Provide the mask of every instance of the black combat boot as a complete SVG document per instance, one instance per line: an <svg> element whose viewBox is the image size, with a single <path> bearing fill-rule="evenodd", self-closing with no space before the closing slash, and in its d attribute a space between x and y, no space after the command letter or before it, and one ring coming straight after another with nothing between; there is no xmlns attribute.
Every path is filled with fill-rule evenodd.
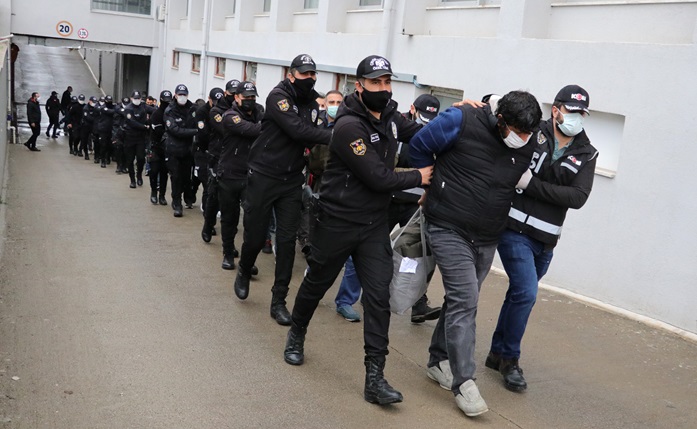
<svg viewBox="0 0 697 429"><path fill-rule="evenodd" d="M523 376L523 371L518 364L518 359L507 359L501 358L499 366L499 371L503 376L505 387L509 390L516 392L524 391L527 387L527 383Z"/></svg>
<svg viewBox="0 0 697 429"><path fill-rule="evenodd" d="M162 205L166 206L168 203L165 197L165 195L164 193L160 193L159 198L159 204Z"/></svg>
<svg viewBox="0 0 697 429"><path fill-rule="evenodd" d="M181 201L172 201L172 203L173 213L174 217L182 217L183 215L183 210L182 206Z"/></svg>
<svg viewBox="0 0 697 429"><path fill-rule="evenodd" d="M383 405L402 402L403 398L402 394L391 387L384 377L385 357L374 357L366 356L364 362L366 369L366 373L364 393L364 399L368 402L376 404Z"/></svg>
<svg viewBox="0 0 697 429"><path fill-rule="evenodd" d="M151 191L150 201L153 205L157 205L158 204L157 193L156 191Z"/></svg>
<svg viewBox="0 0 697 429"><path fill-rule="evenodd" d="M286 326L290 325L292 321L291 316L287 308L285 299L287 295L287 288L285 292L272 291L272 300L270 310L270 315L279 325Z"/></svg>
<svg viewBox="0 0 697 429"><path fill-rule="evenodd" d="M234 270L235 268L234 258L230 255L226 253L224 253L222 262L221 267L224 270Z"/></svg>
<svg viewBox="0 0 697 429"><path fill-rule="evenodd" d="M101 163L100 167L102 168L106 168L106 162L103 158L101 161Z"/></svg>
<svg viewBox="0 0 697 429"><path fill-rule="evenodd" d="M212 229L208 224L207 222L204 222L201 233L201 237L204 242L208 243L211 241L212 237ZM223 269L227 269L225 268L223 267Z"/></svg>
<svg viewBox="0 0 697 429"><path fill-rule="evenodd" d="M137 174L137 184L138 186L142 186L143 184L142 174L143 173L139 172Z"/></svg>
<svg viewBox="0 0 697 429"><path fill-rule="evenodd" d="M234 290L237 297L241 300L245 300L249 295L249 291L250 275L245 272L242 267L238 267L238 273L234 285Z"/></svg>
<svg viewBox="0 0 697 429"><path fill-rule="evenodd" d="M304 361L304 344L306 332L306 328L301 328L293 323L287 335L287 339L284 352L284 358L285 362L291 365L302 365Z"/></svg>
<svg viewBox="0 0 697 429"><path fill-rule="evenodd" d="M428 306L428 299L425 293L414 305L412 308L411 318L411 322L417 324L422 323L427 320L434 320L439 318L441 310L441 307L432 308Z"/></svg>

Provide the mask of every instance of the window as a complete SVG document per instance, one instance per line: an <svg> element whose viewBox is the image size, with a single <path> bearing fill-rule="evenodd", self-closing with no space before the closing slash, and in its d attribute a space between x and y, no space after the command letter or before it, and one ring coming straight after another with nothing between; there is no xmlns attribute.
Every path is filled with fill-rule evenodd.
<svg viewBox="0 0 697 429"><path fill-rule="evenodd" d="M256 83L257 75L257 63L253 62L246 62L245 64L244 75L243 80L247 81L251 81L255 83Z"/></svg>
<svg viewBox="0 0 697 429"><path fill-rule="evenodd" d="M226 64L226 59L224 58L218 58L220 57L216 58L215 76L224 78L225 74Z"/></svg>
<svg viewBox="0 0 697 429"><path fill-rule="evenodd" d="M304 0L304 9L318 9L318 6L319 0Z"/></svg>
<svg viewBox="0 0 697 429"><path fill-rule="evenodd" d="M172 68L177 69L179 68L179 64L180 54L178 51L173 51L172 60Z"/></svg>
<svg viewBox="0 0 697 429"><path fill-rule="evenodd" d="M263 12L267 13L270 12L271 6L271 0L264 0L263 5Z"/></svg>
<svg viewBox="0 0 697 429"><path fill-rule="evenodd" d="M357 81L356 77L352 75L339 75L337 83L337 90L341 92L345 96L352 94L355 90L355 84Z"/></svg>
<svg viewBox="0 0 697 429"><path fill-rule="evenodd" d="M151 15L151 0L91 0L91 10L102 10L120 12L131 13L145 15Z"/></svg>
<svg viewBox="0 0 697 429"><path fill-rule="evenodd" d="M201 56L198 54L192 54L192 66L191 71L196 73L200 72L200 68Z"/></svg>
<svg viewBox="0 0 697 429"><path fill-rule="evenodd" d="M381 1L383 0L359 0L359 6L362 7L381 7L383 2Z"/></svg>
<svg viewBox="0 0 697 429"><path fill-rule="evenodd" d="M431 94L439 100L441 104L441 111L451 106L456 102L462 101L464 97L464 94L462 90L452 89L447 88L431 87Z"/></svg>

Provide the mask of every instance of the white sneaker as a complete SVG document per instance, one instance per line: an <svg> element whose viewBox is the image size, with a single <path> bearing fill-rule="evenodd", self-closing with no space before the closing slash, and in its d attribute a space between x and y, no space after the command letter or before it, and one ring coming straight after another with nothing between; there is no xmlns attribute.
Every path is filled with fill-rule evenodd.
<svg viewBox="0 0 697 429"><path fill-rule="evenodd" d="M459 387L460 393L455 398L458 407L469 417L474 417L482 414L488 411L488 407L484 400L481 396L477 387L473 380L469 379Z"/></svg>
<svg viewBox="0 0 697 429"><path fill-rule="evenodd" d="M428 377L433 380L439 383L440 387L446 390L451 390L453 381L453 377L450 366L448 360L443 360L436 365L431 367L427 368L426 372Z"/></svg>

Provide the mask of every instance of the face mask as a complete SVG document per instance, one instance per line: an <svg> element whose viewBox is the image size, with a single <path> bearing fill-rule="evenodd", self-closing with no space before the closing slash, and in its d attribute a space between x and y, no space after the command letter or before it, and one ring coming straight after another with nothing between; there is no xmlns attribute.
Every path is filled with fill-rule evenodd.
<svg viewBox="0 0 697 429"><path fill-rule="evenodd" d="M508 136L503 139L505 144L510 148L515 149L521 148L527 144L532 134L529 135L527 139L524 140L514 132L507 127L509 131Z"/></svg>
<svg viewBox="0 0 697 429"><path fill-rule="evenodd" d="M293 85L299 98L308 98L311 94L315 84L315 80L311 78L306 78L304 79L295 79Z"/></svg>
<svg viewBox="0 0 697 429"><path fill-rule="evenodd" d="M36 96L35 99L38 103L40 99L40 96Z"/></svg>
<svg viewBox="0 0 697 429"><path fill-rule="evenodd" d="M388 104L392 96L392 92L387 90L379 91L369 91L363 87L364 91L360 95L364 105L370 110L374 112L382 112Z"/></svg>
<svg viewBox="0 0 697 429"><path fill-rule="evenodd" d="M424 121L423 121L421 117L418 114L417 117L415 121L418 124L425 126L428 123Z"/></svg>
<svg viewBox="0 0 697 429"><path fill-rule="evenodd" d="M242 110L248 112L254 110L255 104L256 106L256 102L255 100L247 99L243 99L245 100L241 100L241 104L240 106Z"/></svg>
<svg viewBox="0 0 697 429"><path fill-rule="evenodd" d="M84 100L80 100L78 101L80 105L84 105L85 103L85 101Z"/></svg>
<svg viewBox="0 0 697 429"><path fill-rule="evenodd" d="M584 119L581 113L570 113L564 114L559 112L563 119L563 124L556 123L559 129L565 136L572 137L578 135L583 129L583 121Z"/></svg>
<svg viewBox="0 0 697 429"><path fill-rule="evenodd" d="M232 105L235 100L235 96L233 95L225 95L225 99L228 103L228 104Z"/></svg>
<svg viewBox="0 0 697 429"><path fill-rule="evenodd" d="M102 101L99 102L100 105L104 105L106 103Z"/></svg>
<svg viewBox="0 0 697 429"><path fill-rule="evenodd" d="M141 100L139 99L134 99L133 98L132 103L135 106L139 106L141 104Z"/></svg>
<svg viewBox="0 0 697 429"><path fill-rule="evenodd" d="M330 118L335 119L338 112L338 110L339 106L327 106L327 114Z"/></svg>
<svg viewBox="0 0 697 429"><path fill-rule="evenodd" d="M179 95L176 97L178 105L185 105L188 99L189 98L185 95Z"/></svg>

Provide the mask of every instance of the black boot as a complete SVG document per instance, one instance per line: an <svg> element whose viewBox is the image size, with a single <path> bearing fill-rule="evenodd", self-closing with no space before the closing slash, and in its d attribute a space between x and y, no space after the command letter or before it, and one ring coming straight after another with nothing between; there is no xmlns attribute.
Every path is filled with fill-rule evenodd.
<svg viewBox="0 0 697 429"><path fill-rule="evenodd" d="M270 310L270 315L279 325L286 326L290 325L292 321L291 316L286 306L285 299L287 295L287 289L285 293L273 291L272 296L272 300Z"/></svg>
<svg viewBox="0 0 697 429"><path fill-rule="evenodd" d="M101 168L106 168L106 161L103 159L102 158L101 164Z"/></svg>
<svg viewBox="0 0 697 429"><path fill-rule="evenodd" d="M249 288L250 276L239 266L238 271L234 285L234 290L236 295L240 300L244 300L248 297L249 293Z"/></svg>
<svg viewBox="0 0 697 429"><path fill-rule="evenodd" d="M166 199L164 194L160 194L159 199L159 204L162 205L166 206L168 203Z"/></svg>
<svg viewBox="0 0 697 429"><path fill-rule="evenodd" d="M135 189L136 188L136 184L135 181L131 180L129 187L132 189Z"/></svg>
<svg viewBox="0 0 697 429"><path fill-rule="evenodd" d="M304 361L304 343L306 332L306 328L301 328L294 324L292 324L287 336L286 346L284 352L284 358L285 362L291 365L302 365Z"/></svg>
<svg viewBox="0 0 697 429"><path fill-rule="evenodd" d="M427 320L434 320L439 318L441 310L441 307L432 308L428 306L428 299L425 293L414 305L412 308L411 318L411 322L417 324L422 323Z"/></svg>
<svg viewBox="0 0 697 429"><path fill-rule="evenodd" d="M258 270L257 266L253 265L250 271L250 273L253 277L254 276L258 275L259 270Z"/></svg>
<svg viewBox="0 0 697 429"><path fill-rule="evenodd" d="M364 393L364 399L368 402L383 405L402 402L403 398L402 394L391 387L384 377L385 357L372 357L366 356L364 362L366 369L366 373Z"/></svg>
<svg viewBox="0 0 697 429"><path fill-rule="evenodd" d="M182 217L183 215L183 210L182 206L181 201L172 201L172 203L173 213L174 217Z"/></svg>
<svg viewBox="0 0 697 429"><path fill-rule="evenodd" d="M217 234L216 228L214 226L210 228L211 234L211 236L216 236ZM238 257L234 255L234 254L232 255L236 257Z"/></svg>
<svg viewBox="0 0 697 429"><path fill-rule="evenodd" d="M234 258L233 257L229 255L224 253L223 260L221 266L223 270L234 270L235 268Z"/></svg>
<svg viewBox="0 0 697 429"><path fill-rule="evenodd" d="M99 158L96 156L95 155L93 163L96 164L100 163Z"/></svg>
<svg viewBox="0 0 697 429"><path fill-rule="evenodd" d="M503 359L502 357L499 367L499 371L503 376L505 387L509 390L516 392L521 392L527 388L527 384L523 376L523 371L518 364L518 359Z"/></svg>
<svg viewBox="0 0 697 429"><path fill-rule="evenodd" d="M151 191L150 201L153 205L157 205L158 203L157 195L156 191Z"/></svg>
<svg viewBox="0 0 697 429"><path fill-rule="evenodd" d="M140 172L138 173L137 174L137 184L138 186L142 186L143 184L142 174Z"/></svg>
<svg viewBox="0 0 697 429"><path fill-rule="evenodd" d="M212 237L212 233L211 229L213 229L206 223L208 222L204 222L201 233L201 237L204 242L208 243L211 241ZM224 257L223 265L223 269L233 269L231 268L225 268L225 259Z"/></svg>

